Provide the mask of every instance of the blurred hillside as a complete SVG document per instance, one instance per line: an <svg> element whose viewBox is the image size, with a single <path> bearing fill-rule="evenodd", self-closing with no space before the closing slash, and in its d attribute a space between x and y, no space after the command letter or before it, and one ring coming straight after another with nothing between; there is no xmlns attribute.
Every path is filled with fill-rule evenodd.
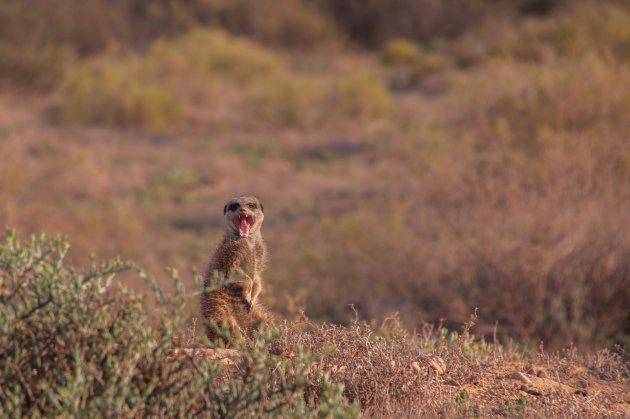
<svg viewBox="0 0 630 419"><path fill-rule="evenodd" d="M396 312L409 329L444 319L446 325L461 325L478 306L477 335L493 335L551 347L573 343L586 348L630 343L630 8L625 1L393 0L389 2L344 0L172 0L132 1L30 0L0 3L0 225L14 226L22 236L43 230L68 234L72 241L71 258L83 263L90 255L132 257L159 275L165 265L202 270L222 231L221 209L229 196L244 194L258 195L267 209L264 232L271 254L262 300L281 316L291 316L303 309L312 319L348 322L350 303L364 319L382 319Z"/></svg>

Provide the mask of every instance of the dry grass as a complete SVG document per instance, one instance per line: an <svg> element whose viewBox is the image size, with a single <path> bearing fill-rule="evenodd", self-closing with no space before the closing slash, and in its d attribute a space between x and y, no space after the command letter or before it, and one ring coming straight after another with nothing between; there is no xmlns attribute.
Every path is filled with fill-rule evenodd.
<svg viewBox="0 0 630 419"><path fill-rule="evenodd" d="M319 325L311 323L306 319L282 323L280 338L271 345L270 352L291 358L296 344L316 353L326 354L311 372L314 377L322 372L330 373L331 381L344 384L344 396L351 401L359 401L363 414L369 417L390 417L394 415L433 416L516 416L621 417L626 414L629 391L627 353L603 351L591 356L580 355L574 348L551 355L537 350L531 353L477 340L469 331L475 325L473 320L466 323L461 334L425 325L420 333L411 336L402 329L396 318L390 318L377 329L355 320L347 327L325 324Z"/></svg>

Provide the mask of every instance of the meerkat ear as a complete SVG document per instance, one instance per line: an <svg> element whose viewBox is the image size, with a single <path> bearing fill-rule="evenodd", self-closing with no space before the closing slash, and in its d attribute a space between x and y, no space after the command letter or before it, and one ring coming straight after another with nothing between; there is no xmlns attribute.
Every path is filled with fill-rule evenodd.
<svg viewBox="0 0 630 419"><path fill-rule="evenodd" d="M224 215L226 214L227 210L227 203L224 207L223 211Z"/></svg>
<svg viewBox="0 0 630 419"><path fill-rule="evenodd" d="M264 208L262 202L259 201L260 207L262 212L264 213Z"/></svg>

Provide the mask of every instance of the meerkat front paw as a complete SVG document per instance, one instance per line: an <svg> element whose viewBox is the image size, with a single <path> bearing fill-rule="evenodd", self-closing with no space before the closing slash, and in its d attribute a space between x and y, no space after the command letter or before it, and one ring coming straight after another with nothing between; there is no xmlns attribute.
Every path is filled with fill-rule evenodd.
<svg viewBox="0 0 630 419"><path fill-rule="evenodd" d="M247 312L251 312L253 308L253 303L252 301L245 298L243 298L243 302L246 308Z"/></svg>

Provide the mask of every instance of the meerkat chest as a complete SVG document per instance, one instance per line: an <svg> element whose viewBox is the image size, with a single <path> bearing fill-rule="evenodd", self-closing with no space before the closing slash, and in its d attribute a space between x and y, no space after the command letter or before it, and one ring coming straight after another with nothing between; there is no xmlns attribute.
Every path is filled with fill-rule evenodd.
<svg viewBox="0 0 630 419"><path fill-rule="evenodd" d="M226 238L217 250L213 259L213 269L220 271L227 275L234 271L242 271L248 274L253 274L259 271L264 263L260 260L260 247L255 240L245 240Z"/></svg>
<svg viewBox="0 0 630 419"><path fill-rule="evenodd" d="M254 244L248 241L244 241L239 243L239 247L240 249L238 253L239 254L238 263L237 261L238 268L248 273L254 273L256 270L258 265L257 260L255 248Z"/></svg>
<svg viewBox="0 0 630 419"><path fill-rule="evenodd" d="M266 255L265 254L265 247L263 242L259 237L256 241L253 240L248 243L248 254L250 255L249 260L251 260L251 264L252 272L259 273L264 268Z"/></svg>

